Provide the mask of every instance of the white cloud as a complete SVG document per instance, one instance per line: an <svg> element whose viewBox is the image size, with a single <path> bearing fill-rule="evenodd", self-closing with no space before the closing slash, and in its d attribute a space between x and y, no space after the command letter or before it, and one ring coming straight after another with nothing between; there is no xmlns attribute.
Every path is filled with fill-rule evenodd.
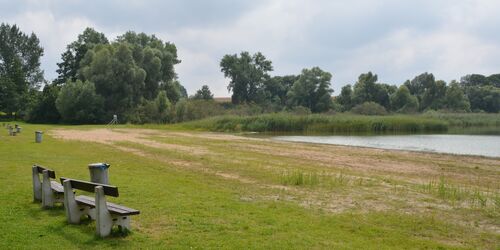
<svg viewBox="0 0 500 250"><path fill-rule="evenodd" d="M77 39L78 34L82 32L87 27L93 27L97 26L85 18L77 17L56 19L50 11L44 10L38 11L28 11L15 16L12 20L8 21L17 24L23 32L28 33L34 32L40 40L41 45L44 49L44 55L41 61L42 67L45 71L45 75L48 80L50 80L56 77L55 69L57 68L56 63L60 61L60 55L65 50L66 45Z"/></svg>

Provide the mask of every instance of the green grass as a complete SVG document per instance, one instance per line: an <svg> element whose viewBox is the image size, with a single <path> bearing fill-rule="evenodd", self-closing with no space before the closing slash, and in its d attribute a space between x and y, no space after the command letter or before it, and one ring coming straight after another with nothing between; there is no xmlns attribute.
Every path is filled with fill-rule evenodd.
<svg viewBox="0 0 500 250"><path fill-rule="evenodd" d="M424 117L434 119L444 120L452 127L466 128L471 127L500 127L500 114L488 113L446 113L432 112L428 112L421 115Z"/></svg>
<svg viewBox="0 0 500 250"><path fill-rule="evenodd" d="M351 115L346 114L330 115L317 114L309 115L295 115L289 114L278 113L253 116L225 116L215 117L197 121L188 122L177 126L190 129L205 129L215 131L235 132L242 131L269 132L291 132L314 133L354 133L358 132L381 133L389 132L390 133L409 132L413 133L418 132L433 132L446 131L448 128L448 123L439 119L419 116L400 115L382 116L373 116Z"/></svg>
<svg viewBox="0 0 500 250"><path fill-rule="evenodd" d="M240 149L229 141L185 137L175 140L159 138L154 140L208 148L212 154L200 155L139 145L133 147L148 153L147 157L127 153L109 145L76 141L66 141L55 139L45 132L43 144L34 144L34 130L48 131L56 126L22 124L24 132L15 137L8 137L6 131L0 131L0 249L106 249L110 248L131 249L330 249L338 248L347 249L393 249L422 248L433 249L494 248L500 243L500 236L491 232L481 231L448 221L433 213L409 214L391 210L361 212L354 210L338 213L305 207L293 199L276 199L268 197L288 197L295 194L286 191L264 188L268 184L277 185L281 184L292 185L299 190L298 196L310 197L308 191L315 195L331 195L333 190L322 191L327 180L345 187L348 183L358 183L358 179L349 179L339 171L324 177L321 171L333 171L312 160L307 163L283 156L276 156L245 150L247 146L271 146L266 142L236 142L242 144ZM63 207L42 211L40 204L32 202L31 165L37 163L54 169L58 177L64 176L85 180L89 179L87 164L94 162L110 162L110 183L120 188L120 197L108 200L141 210L141 214L132 218L132 232L126 236L117 235L104 239L95 238L95 222L89 222L79 225L66 224ZM212 173L221 171L230 172L255 181L249 182L225 179ZM347 185L355 190L366 188L376 190L380 186L368 187L360 184ZM94 128L100 126L57 126L57 128ZM193 164L190 168L176 165L180 160ZM289 150L292 146L280 145L281 150ZM350 190L342 190L337 194L341 195ZM122 142L120 146L133 146Z"/></svg>

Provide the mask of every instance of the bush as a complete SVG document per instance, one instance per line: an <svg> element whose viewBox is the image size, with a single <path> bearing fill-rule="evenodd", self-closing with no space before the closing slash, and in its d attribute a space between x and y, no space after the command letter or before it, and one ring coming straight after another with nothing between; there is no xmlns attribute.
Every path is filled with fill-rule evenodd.
<svg viewBox="0 0 500 250"><path fill-rule="evenodd" d="M64 122L77 124L86 123L97 123L101 120L103 108L103 98L96 94L94 83L86 81L84 82L78 80L75 82L69 82L62 87L56 101L56 106Z"/></svg>
<svg viewBox="0 0 500 250"><path fill-rule="evenodd" d="M362 104L360 104L351 109L351 112L356 114L367 115L386 115L387 113L386 109L382 106L381 105L374 102L366 102Z"/></svg>
<svg viewBox="0 0 500 250"><path fill-rule="evenodd" d="M178 102L176 106L176 121L180 122L183 121L188 121L202 119L213 116L221 115L224 113L224 109L217 103L212 100L193 99L191 100L186 100Z"/></svg>
<svg viewBox="0 0 500 250"><path fill-rule="evenodd" d="M157 96L154 100L142 100L141 104L136 108L129 114L127 115L126 119L132 122L137 124L152 123L159 123L164 124L172 121L175 115L174 113L175 111L170 103L170 102L165 91L160 91Z"/></svg>

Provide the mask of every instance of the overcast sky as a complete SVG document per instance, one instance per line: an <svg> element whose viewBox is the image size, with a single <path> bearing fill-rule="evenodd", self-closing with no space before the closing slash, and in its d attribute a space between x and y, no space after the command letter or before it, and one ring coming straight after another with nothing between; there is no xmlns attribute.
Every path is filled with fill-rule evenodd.
<svg viewBox="0 0 500 250"><path fill-rule="evenodd" d="M130 0L97 1L87 0L0 0L0 21L19 25L24 32L35 32L45 50L42 64L47 80L56 78L56 65L67 44L75 40L86 27L92 27L105 34L111 40L128 30L153 34L166 41L172 42L177 46L179 58L182 62L176 67L179 79L191 95L204 84L208 84L216 96L229 96L226 87L228 82L220 71L219 62L223 55L244 51L255 52L260 51L273 62L274 70L271 75L298 74L302 69L317 66L333 74L332 83L336 96L343 85L354 83L360 73L371 71L379 75L379 81L399 85L407 79L423 72L433 72L436 78L448 81L470 73L492 74L500 71L500 1L494 0L332 0L216 0L152 1Z"/></svg>

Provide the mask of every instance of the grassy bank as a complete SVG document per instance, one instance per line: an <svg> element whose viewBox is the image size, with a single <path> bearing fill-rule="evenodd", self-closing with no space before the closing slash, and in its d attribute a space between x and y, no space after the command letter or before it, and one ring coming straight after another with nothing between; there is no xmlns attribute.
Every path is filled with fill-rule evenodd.
<svg viewBox="0 0 500 250"><path fill-rule="evenodd" d="M458 114L449 113L429 112L422 115L422 117L433 119L437 119L442 121L446 121L449 124L450 128L458 128L481 127L500 127L500 114L478 113L456 113Z"/></svg>
<svg viewBox="0 0 500 250"><path fill-rule="evenodd" d="M331 115L316 114L310 115L301 115L279 114L267 114L255 116L223 116L185 123L179 126L192 129L204 129L214 131L244 131L267 132L289 132L312 133L342 133L365 132L382 133L387 132L391 133L408 132L412 133L421 132L444 131L448 130L448 122L431 117L401 115L387 116L372 116L350 115L345 114Z"/></svg>

